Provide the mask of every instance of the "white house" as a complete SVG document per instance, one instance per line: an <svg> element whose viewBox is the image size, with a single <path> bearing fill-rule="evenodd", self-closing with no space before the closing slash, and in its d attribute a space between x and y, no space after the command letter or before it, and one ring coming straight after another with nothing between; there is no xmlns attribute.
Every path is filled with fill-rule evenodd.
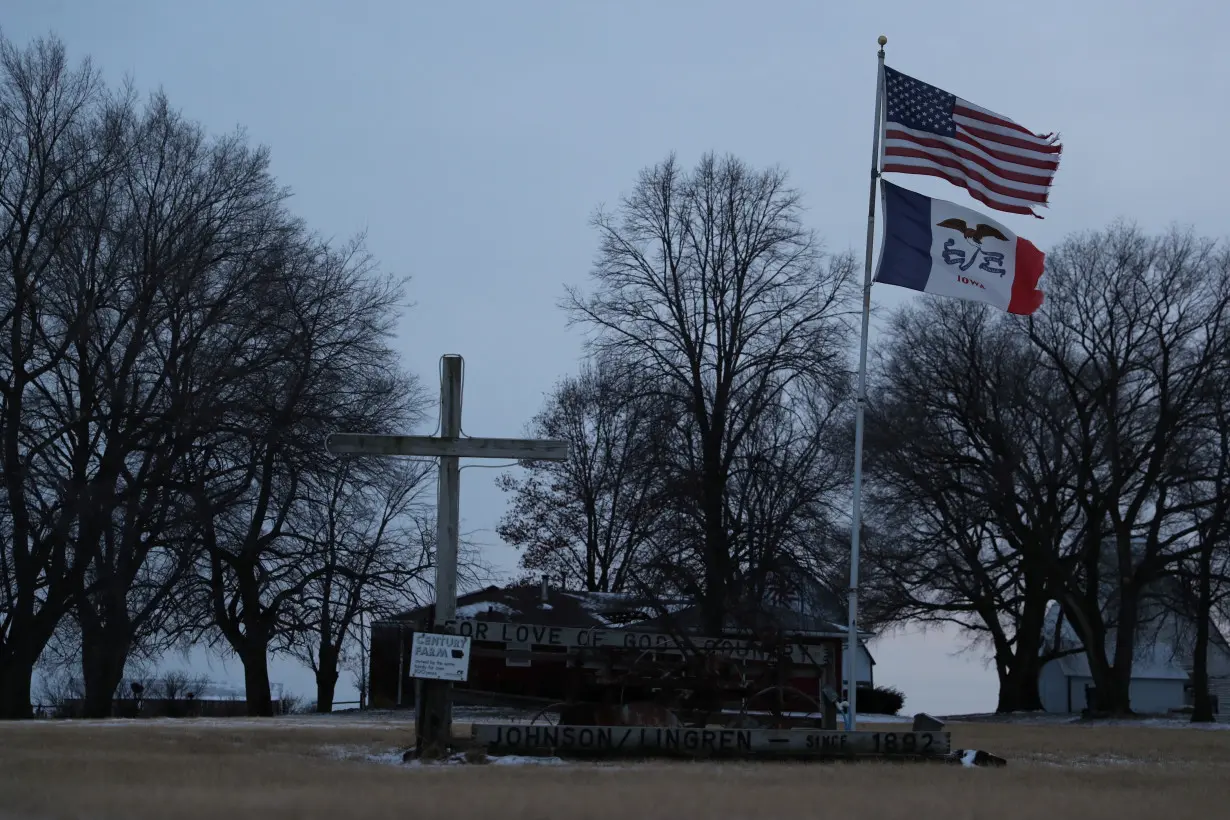
<svg viewBox="0 0 1230 820"><path fill-rule="evenodd" d="M1137 633L1130 688L1131 705L1134 711L1145 714L1160 714L1191 705L1194 699L1191 678L1195 629L1194 619L1166 605L1161 597L1148 597L1141 602L1142 625ZM1058 637L1056 648L1074 652L1044 664L1039 677L1040 697L1044 711L1060 713L1079 713L1087 707L1086 688L1094 686L1087 657L1073 627L1063 618L1057 603L1052 602L1046 617L1044 635ZM1230 646L1215 624L1210 623L1210 641L1208 651L1208 673L1219 716L1230 716ZM1113 659L1115 632L1112 628L1106 637L1107 659ZM1219 705L1216 699L1219 692L1224 692Z"/></svg>

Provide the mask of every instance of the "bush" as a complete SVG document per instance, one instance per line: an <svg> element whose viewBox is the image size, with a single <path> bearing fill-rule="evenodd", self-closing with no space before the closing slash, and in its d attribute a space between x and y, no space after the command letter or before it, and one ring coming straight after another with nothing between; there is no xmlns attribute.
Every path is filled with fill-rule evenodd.
<svg viewBox="0 0 1230 820"><path fill-rule="evenodd" d="M858 686L856 707L859 713L887 715L897 715L904 706L905 696L901 691L893 687L876 687Z"/></svg>

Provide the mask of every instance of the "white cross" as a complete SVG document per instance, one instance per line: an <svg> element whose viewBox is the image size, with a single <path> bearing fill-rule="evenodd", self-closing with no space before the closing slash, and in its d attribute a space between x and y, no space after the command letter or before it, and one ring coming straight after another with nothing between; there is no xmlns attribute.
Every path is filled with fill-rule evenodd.
<svg viewBox="0 0 1230 820"><path fill-rule="evenodd" d="M448 354L443 357L440 402L440 436L385 435L357 433L333 433L326 438L326 451L335 455L437 457L439 461L437 524L437 556L435 626L439 631L451 630L455 618L459 515L459 457L565 461L569 456L568 441L550 440L461 437L462 377L463 360L458 354ZM450 736L451 712L446 685L443 685L443 703L435 707L446 712L435 715L437 722L430 733L445 746Z"/></svg>

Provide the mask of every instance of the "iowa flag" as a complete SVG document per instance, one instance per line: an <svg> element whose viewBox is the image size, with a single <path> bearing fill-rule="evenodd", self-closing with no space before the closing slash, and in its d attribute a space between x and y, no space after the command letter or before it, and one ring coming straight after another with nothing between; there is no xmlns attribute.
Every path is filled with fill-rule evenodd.
<svg viewBox="0 0 1230 820"><path fill-rule="evenodd" d="M930 198L881 180L884 226L882 247L874 281L932 294L989 304L1012 314L1029 315L1041 306L1044 296L1037 286L1044 269L1044 254L1029 241L1019 237L999 223L975 211L948 201Z"/></svg>

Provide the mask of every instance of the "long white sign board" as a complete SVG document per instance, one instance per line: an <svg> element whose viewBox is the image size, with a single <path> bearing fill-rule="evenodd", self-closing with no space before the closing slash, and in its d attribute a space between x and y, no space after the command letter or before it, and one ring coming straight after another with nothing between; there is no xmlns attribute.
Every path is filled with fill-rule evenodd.
<svg viewBox="0 0 1230 820"><path fill-rule="evenodd" d="M945 756L951 751L951 733L945 731L927 732L889 732L794 729L777 730L767 729L693 728L499 724L474 723L470 734L477 743L502 751L525 752L537 750L583 752L673 752L697 755L733 755L737 756L782 755L801 757L894 756Z"/></svg>
<svg viewBox="0 0 1230 820"><path fill-rule="evenodd" d="M466 636L420 632L414 632L409 673L411 677L463 682L467 680L470 658L470 638Z"/></svg>

